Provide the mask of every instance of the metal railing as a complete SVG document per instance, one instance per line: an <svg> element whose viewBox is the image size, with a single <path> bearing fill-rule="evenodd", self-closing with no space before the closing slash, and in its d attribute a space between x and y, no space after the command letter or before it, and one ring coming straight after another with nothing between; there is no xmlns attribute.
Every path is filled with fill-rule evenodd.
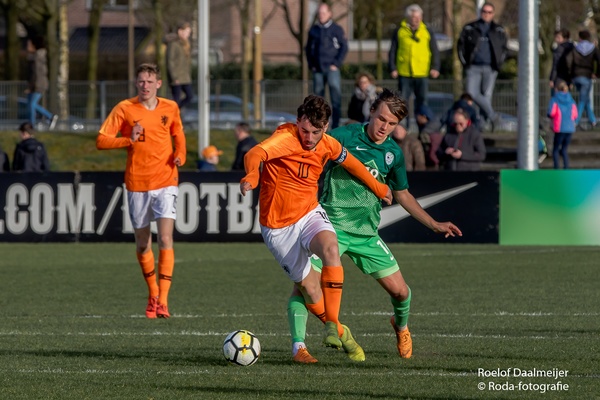
<svg viewBox="0 0 600 400"><path fill-rule="evenodd" d="M95 130L119 101L128 97L128 81L97 81L97 92L96 106L91 119L85 117L89 83L85 81L70 81L69 86L69 121L62 121L58 128L74 130ZM298 80L264 80L261 85L261 107L263 111L262 126L270 128L265 121L264 112L282 112L295 115L297 108L302 102L302 93L312 92L312 83ZM0 82L0 130L16 129L19 123L27 119L27 108L25 90L27 82ZM517 117L517 80L498 80L495 86L493 104L496 111ZM216 99L225 94L241 98L243 91L243 80L212 80L210 90L211 96ZM450 101L454 98L453 91L455 82L448 80L429 80L429 92ZM539 106L540 118L544 118L550 97L550 91L547 80L539 82ZM352 95L354 84L353 80L342 80L342 115L346 116L346 108ZM379 81L379 86L396 89L398 83L394 80ZM596 80L592 97L593 104L600 104L598 85ZM249 83L249 99L253 98L253 85ZM193 103L190 109L194 108L196 103ZM572 93L576 99L576 93Z"/></svg>

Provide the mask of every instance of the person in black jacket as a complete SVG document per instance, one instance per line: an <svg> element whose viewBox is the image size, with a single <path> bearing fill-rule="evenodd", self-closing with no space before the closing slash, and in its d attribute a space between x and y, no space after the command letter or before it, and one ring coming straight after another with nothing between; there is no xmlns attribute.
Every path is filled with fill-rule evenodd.
<svg viewBox="0 0 600 400"><path fill-rule="evenodd" d="M499 71L505 59L507 50L507 36L503 27L493 21L495 10L493 3L485 2L481 8L480 19L466 24L461 32L457 46L458 56L465 70L466 78L466 90L473 98L480 109L493 124L498 122L499 117L492 107L492 97L496 79Z"/></svg>
<svg viewBox="0 0 600 400"><path fill-rule="evenodd" d="M567 64L567 57L573 49L574 47L573 43L569 40L570 36L570 32L565 27L555 32L554 42L555 42L557 46L553 51L553 61L549 79L549 85L551 89L552 95L554 95L555 89L558 85L559 81L564 81L567 85L571 85L572 81L569 72Z"/></svg>
<svg viewBox="0 0 600 400"><path fill-rule="evenodd" d="M347 40L344 32L341 26L332 21L332 12L328 4L320 3L318 10L318 22L309 29L307 42L305 50L309 69L313 72L313 93L324 98L325 92L325 85L328 85L330 95L332 111L331 129L338 127L341 114L341 104L342 100L341 89L341 74L340 69L348 50Z"/></svg>
<svg viewBox="0 0 600 400"><path fill-rule="evenodd" d="M255 138L251 134L249 123L241 122L235 126L235 135L237 139L238 143L236 149L235 158L231 168L232 171L245 171L244 161L244 157L248 151L258 143Z"/></svg>
<svg viewBox="0 0 600 400"><path fill-rule="evenodd" d="M356 78L354 91L349 104L347 115L350 123L354 122L363 123L369 120L370 114L370 109L377 96L377 89L374 78L369 72L360 72Z"/></svg>
<svg viewBox="0 0 600 400"><path fill-rule="evenodd" d="M486 154L486 149L484 141L478 128L470 122L469 113L459 108L454 115L454 133L447 132L444 136L440 146L437 151L437 155L444 169L454 171L476 171L481 169L481 162L485 160Z"/></svg>
<svg viewBox="0 0 600 400"><path fill-rule="evenodd" d="M578 106L578 116L575 125L579 125L583 112L586 111L588 119L592 127L596 126L596 118L592 107L591 96L592 80L599 75L600 63L600 54L597 47L591 40L591 33L587 30L583 30L579 32L579 41L571 52L567 56L567 65L574 85L579 93Z"/></svg>
<svg viewBox="0 0 600 400"><path fill-rule="evenodd" d="M47 154L43 144L34 138L34 130L32 125L29 121L21 124L19 128L21 141L15 148L12 167L13 171L28 172L49 172L50 166Z"/></svg>
<svg viewBox="0 0 600 400"><path fill-rule="evenodd" d="M0 147L0 173L5 172L9 172L10 170L10 164L8 156Z"/></svg>

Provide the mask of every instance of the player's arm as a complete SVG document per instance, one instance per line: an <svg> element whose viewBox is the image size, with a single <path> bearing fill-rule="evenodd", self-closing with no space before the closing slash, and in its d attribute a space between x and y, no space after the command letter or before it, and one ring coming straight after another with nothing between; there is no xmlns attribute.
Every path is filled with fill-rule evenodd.
<svg viewBox="0 0 600 400"><path fill-rule="evenodd" d="M374 193L387 204L391 204L392 198L392 193L388 186L376 180L369 172L362 163L344 148L342 148L342 151L339 157L334 161L342 165L345 169L364 183Z"/></svg>
<svg viewBox="0 0 600 400"><path fill-rule="evenodd" d="M268 156L265 150L258 145L248 151L244 158L244 162L246 174L240 183L240 191L244 196L249 191L257 187L260 176L260 166L262 162L267 160Z"/></svg>
<svg viewBox="0 0 600 400"><path fill-rule="evenodd" d="M177 110L177 114L174 120L172 129L174 141L175 148L174 153L174 164L179 167L185 164L187 151L186 148L186 141L184 132L180 117L179 110Z"/></svg>
<svg viewBox="0 0 600 400"><path fill-rule="evenodd" d="M462 236L460 229L451 222L439 222L432 218L420 205L411 193L406 189L393 192L394 198L410 215L427 227L435 232L444 234L446 238L450 236Z"/></svg>
<svg viewBox="0 0 600 400"><path fill-rule="evenodd" d="M102 125L96 140L96 145L97 149L101 150L121 148L125 148L131 146L143 129L141 126L137 129L139 132L135 138L134 134L136 131L135 125L132 129L131 137L124 137L123 135L117 137L121 130L121 123L125 120L123 112L118 104L111 112L104 123Z"/></svg>

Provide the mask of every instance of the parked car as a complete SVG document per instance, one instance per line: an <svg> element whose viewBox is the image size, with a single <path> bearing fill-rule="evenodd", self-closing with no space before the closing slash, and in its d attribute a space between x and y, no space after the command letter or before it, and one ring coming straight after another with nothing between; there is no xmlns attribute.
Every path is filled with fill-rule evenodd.
<svg viewBox="0 0 600 400"><path fill-rule="evenodd" d="M0 129L12 129L17 130L19 125L29 119L28 102L26 98L21 97L17 97L17 109L15 115L14 110L9 110L9 102L7 96L0 96ZM84 131L86 127L85 121L74 116L69 116L68 121L59 121L57 125L57 129L66 129L77 132ZM49 125L49 121L43 123L40 119L35 129L39 131L47 130Z"/></svg>
<svg viewBox="0 0 600 400"><path fill-rule="evenodd" d="M243 102L241 98L228 94L221 95L210 95L209 99L210 103L210 122L211 128L226 129L233 129L237 123L244 121L242 110L242 106ZM284 123L296 121L296 115L284 112L266 110L264 113L264 123L266 128L275 128ZM195 96L191 103L182 110L181 115L184 125L192 129L198 129L198 100ZM249 119L245 121L251 124L254 122L253 113L254 107L252 103L248 103Z"/></svg>

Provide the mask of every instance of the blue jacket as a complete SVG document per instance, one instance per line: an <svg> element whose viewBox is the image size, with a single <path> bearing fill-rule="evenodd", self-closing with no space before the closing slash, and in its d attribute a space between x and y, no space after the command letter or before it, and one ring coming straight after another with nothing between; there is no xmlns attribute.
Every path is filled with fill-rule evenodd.
<svg viewBox="0 0 600 400"><path fill-rule="evenodd" d="M313 72L321 72L328 71L331 65L335 65L338 69L340 69L348 50L347 41L343 29L337 24L330 19L326 24L315 23L309 31L307 43L305 48L308 66Z"/></svg>
<svg viewBox="0 0 600 400"><path fill-rule="evenodd" d="M559 91L551 98L548 109L548 115L552 120L552 127L554 132L569 133L574 133L576 129L576 125L575 122L578 116L578 112L576 104L570 93L566 92L561 92Z"/></svg>

